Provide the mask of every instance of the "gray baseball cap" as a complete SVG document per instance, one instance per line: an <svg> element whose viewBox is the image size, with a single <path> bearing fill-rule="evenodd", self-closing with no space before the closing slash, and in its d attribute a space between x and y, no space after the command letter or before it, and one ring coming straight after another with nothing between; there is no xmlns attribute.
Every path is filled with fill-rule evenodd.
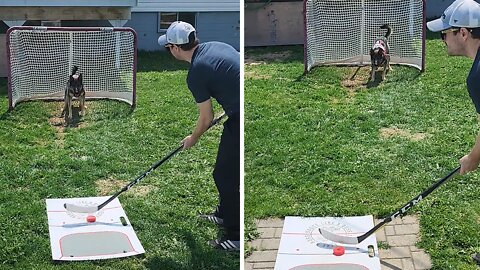
<svg viewBox="0 0 480 270"><path fill-rule="evenodd" d="M189 42L189 36L191 33L196 31L194 27L190 24L182 21L176 21L171 24L167 30L166 34L163 35L158 38L158 42L160 46L164 46L168 44L173 44L178 45L185 44Z"/></svg>
<svg viewBox="0 0 480 270"><path fill-rule="evenodd" d="M427 26L430 31L437 32L445 30L454 27L476 28L480 26L480 4L473 0L456 0L445 10L441 17L435 20L428 22Z"/></svg>

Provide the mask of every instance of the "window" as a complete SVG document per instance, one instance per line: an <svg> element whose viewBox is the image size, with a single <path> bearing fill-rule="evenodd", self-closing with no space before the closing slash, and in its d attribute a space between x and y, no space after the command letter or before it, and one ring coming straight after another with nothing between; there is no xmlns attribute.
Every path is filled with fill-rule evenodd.
<svg viewBox="0 0 480 270"><path fill-rule="evenodd" d="M182 21L190 23L195 29L196 25L196 13L192 12L160 12L159 15L159 26L158 30L159 32L163 32L167 30L170 25L175 21Z"/></svg>

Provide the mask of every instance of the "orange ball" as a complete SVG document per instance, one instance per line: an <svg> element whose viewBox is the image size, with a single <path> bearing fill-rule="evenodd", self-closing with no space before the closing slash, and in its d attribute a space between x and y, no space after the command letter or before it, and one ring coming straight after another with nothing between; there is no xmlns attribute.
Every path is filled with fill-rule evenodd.
<svg viewBox="0 0 480 270"><path fill-rule="evenodd" d="M341 246L336 246L335 248L334 246L333 253L336 256L340 256L344 255L345 251L345 248Z"/></svg>
<svg viewBox="0 0 480 270"><path fill-rule="evenodd" d="M92 223L96 221L96 217L92 215L88 215L90 216L87 216L86 220L88 221L86 222Z"/></svg>

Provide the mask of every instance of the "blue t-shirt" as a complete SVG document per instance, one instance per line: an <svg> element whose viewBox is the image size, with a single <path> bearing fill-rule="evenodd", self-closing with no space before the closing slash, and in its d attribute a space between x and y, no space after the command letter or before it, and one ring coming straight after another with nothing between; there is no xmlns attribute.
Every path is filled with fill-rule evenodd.
<svg viewBox="0 0 480 270"><path fill-rule="evenodd" d="M195 50L192 57L191 63L186 81L188 86L194 97L197 103L201 103L213 97L223 108L226 114L230 116L240 112L240 54L231 46L227 44L219 42L208 42L200 44Z"/></svg>
<svg viewBox="0 0 480 270"><path fill-rule="evenodd" d="M476 55L475 59L469 74L467 78L467 88L470 96L475 106L477 113L480 114L480 47Z"/></svg>

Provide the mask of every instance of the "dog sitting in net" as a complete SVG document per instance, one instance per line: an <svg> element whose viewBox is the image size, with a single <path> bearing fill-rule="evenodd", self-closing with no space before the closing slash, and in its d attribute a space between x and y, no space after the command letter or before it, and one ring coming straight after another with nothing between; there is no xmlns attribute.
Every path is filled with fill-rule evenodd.
<svg viewBox="0 0 480 270"><path fill-rule="evenodd" d="M384 37L380 37L376 39L374 44L370 51L371 61L371 81L375 81L375 72L381 67L383 68L382 75L382 80L386 80L385 79L386 72L392 70L390 64L390 54L389 56L390 51L387 39L390 35L392 31L390 26L387 24L385 24L380 27L382 29L386 29L387 31Z"/></svg>
<svg viewBox="0 0 480 270"><path fill-rule="evenodd" d="M72 102L74 98L79 100L80 111L80 115L83 116L85 115L85 92L83 82L83 78L82 73L78 73L78 67L74 66L68 80L66 90L65 88L64 107L62 113L65 117L65 121L70 121L72 118Z"/></svg>

